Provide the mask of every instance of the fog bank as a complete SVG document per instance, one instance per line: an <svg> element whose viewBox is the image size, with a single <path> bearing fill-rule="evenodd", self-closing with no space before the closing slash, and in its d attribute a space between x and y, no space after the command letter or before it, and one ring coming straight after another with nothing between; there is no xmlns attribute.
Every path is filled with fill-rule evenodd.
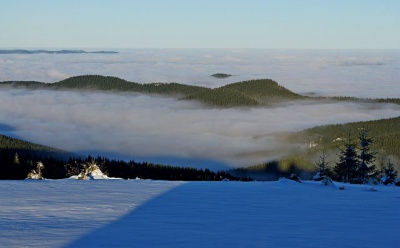
<svg viewBox="0 0 400 248"><path fill-rule="evenodd" d="M370 120L400 116L399 106L389 104L333 103L315 104L304 102L271 108L231 109L209 109L195 102L183 101L167 98L134 94L116 94L58 91L29 91L2 88L0 92L0 132L31 141L79 153L99 153L129 158L153 159L159 162L180 162L191 166L208 167L214 162L219 165L226 164L233 167L256 164L282 155L300 144L283 144L280 138L283 132L298 131L318 125ZM115 76L131 81L142 83L161 82L174 82L211 87L217 87L239 81L261 78L271 78L296 93L329 96L349 96L372 98L400 98L400 50L278 50L256 49L131 49L117 50L120 54L58 54L0 55L0 81L17 80L32 80L52 83L75 75L96 74ZM226 79L217 79L209 76L220 72L234 75Z"/></svg>
<svg viewBox="0 0 400 248"><path fill-rule="evenodd" d="M118 94L39 90L33 91L0 88L0 124L8 130L0 130L31 141L78 153L84 151L100 151L131 158L144 157L171 157L192 159L190 166L208 167L201 160L217 161L234 167L257 164L282 155L299 145L281 143L280 132L298 131L318 125L361 121L400 116L400 106L389 104L333 103L315 104L315 102L299 102L289 105L270 108L228 109L207 108L193 101L180 101L175 99L135 94Z"/></svg>

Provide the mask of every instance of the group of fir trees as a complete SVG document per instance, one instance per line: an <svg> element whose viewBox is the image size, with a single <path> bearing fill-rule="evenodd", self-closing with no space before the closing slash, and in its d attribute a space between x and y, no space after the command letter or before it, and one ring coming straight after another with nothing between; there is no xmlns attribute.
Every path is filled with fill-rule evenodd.
<svg viewBox="0 0 400 248"><path fill-rule="evenodd" d="M397 172L389 159L388 164L379 171L375 165L376 152L371 151L371 146L373 142L372 138L368 136L368 129L363 128L358 137L359 145L352 139L350 133L344 148L340 149L339 160L332 169L328 166L329 162L326 162L324 153L316 163L317 173L313 180L322 180L328 177L341 182L360 184L365 184L370 182L374 183L381 182L385 184L396 183Z"/></svg>

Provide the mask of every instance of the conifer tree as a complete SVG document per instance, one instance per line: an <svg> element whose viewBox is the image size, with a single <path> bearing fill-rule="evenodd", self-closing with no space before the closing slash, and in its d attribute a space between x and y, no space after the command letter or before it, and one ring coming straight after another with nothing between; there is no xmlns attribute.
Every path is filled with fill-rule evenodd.
<svg viewBox="0 0 400 248"><path fill-rule="evenodd" d="M14 156L14 164L20 165L18 164L20 164L20 161L18 153L16 152Z"/></svg>
<svg viewBox="0 0 400 248"><path fill-rule="evenodd" d="M313 179L317 181L323 180L326 177L330 174L330 170L328 166L329 162L328 163L325 159L325 153L323 150L323 154L320 157L318 161L317 161L315 165L317 169L317 172Z"/></svg>
<svg viewBox="0 0 400 248"><path fill-rule="evenodd" d="M389 158L387 165L383 170L384 171L384 175L382 179L381 180L383 184L388 185L386 184L391 184L395 183L395 181L397 177L398 171L397 172L394 168L393 162L392 164L390 159Z"/></svg>
<svg viewBox="0 0 400 248"><path fill-rule="evenodd" d="M376 153L370 151L370 147L372 144L372 138L368 137L368 129L363 129L359 136L361 152L359 156L359 165L357 171L357 176L356 181L359 183L368 183L370 179L372 179L378 176L378 173L374 164L375 160L375 157Z"/></svg>
<svg viewBox="0 0 400 248"><path fill-rule="evenodd" d="M358 156L356 150L356 144L352 142L351 136L349 131L349 136L347 144L345 144L345 148L340 150L341 154L339 156L339 162L337 162L335 168L334 166L334 171L336 175L336 179L343 182L353 182L356 177L357 173L357 169L359 164Z"/></svg>

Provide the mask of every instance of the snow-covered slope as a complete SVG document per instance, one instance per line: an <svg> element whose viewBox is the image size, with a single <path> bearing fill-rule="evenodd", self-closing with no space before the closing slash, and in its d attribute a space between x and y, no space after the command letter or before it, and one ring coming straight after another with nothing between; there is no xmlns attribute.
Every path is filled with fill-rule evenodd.
<svg viewBox="0 0 400 248"><path fill-rule="evenodd" d="M377 191L370 191L371 186L359 185L346 185L344 190L309 182L298 183L293 181L285 180L274 182L176 182L133 180L129 181L119 180L83 181L72 180L0 181L0 190L2 197L0 204L0 247L7 247L156 247L399 247L400 199L400 188L392 186L376 186Z"/></svg>

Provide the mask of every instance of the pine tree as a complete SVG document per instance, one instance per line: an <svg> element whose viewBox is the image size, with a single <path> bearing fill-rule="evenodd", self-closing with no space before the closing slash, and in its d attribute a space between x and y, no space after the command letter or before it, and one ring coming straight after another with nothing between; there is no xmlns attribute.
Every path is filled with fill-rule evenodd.
<svg viewBox="0 0 400 248"><path fill-rule="evenodd" d="M317 181L318 181L322 180L330 174L330 170L328 166L329 162L328 163L325 159L325 154L323 150L323 154L320 157L318 161L316 162L315 167L317 168L317 172L315 176L312 178Z"/></svg>
<svg viewBox="0 0 400 248"><path fill-rule="evenodd" d="M395 183L395 181L397 177L398 171L397 172L394 168L393 162L392 164L390 159L389 158L387 165L383 170L384 171L384 175L382 179L381 180L383 184L388 185L386 184L391 184Z"/></svg>
<svg viewBox="0 0 400 248"><path fill-rule="evenodd" d="M379 170L377 170L377 174L378 178L382 179L384 176L384 170L386 166L385 163L385 159L382 157L380 157L378 164L379 162Z"/></svg>
<svg viewBox="0 0 400 248"><path fill-rule="evenodd" d="M372 144L372 138L368 138L368 129L362 129L364 130L360 133L359 138L360 142L361 152L359 156L359 165L357 171L357 176L356 180L357 182L362 184L364 183L368 183L370 179L376 178L378 175L378 173L374 164L375 160L375 157L376 153L370 151L370 147Z"/></svg>
<svg viewBox="0 0 400 248"><path fill-rule="evenodd" d="M14 164L19 165L20 163L20 161L18 153L16 152L14 156Z"/></svg>
<svg viewBox="0 0 400 248"><path fill-rule="evenodd" d="M343 182L353 182L354 184L354 178L355 180L357 174L357 170L359 163L358 156L356 150L356 144L353 143L351 138L350 131L347 145L346 143L345 145L345 149L339 151L342 153L339 156L339 162L337 162L335 168L334 166L334 171L336 175L336 179Z"/></svg>

